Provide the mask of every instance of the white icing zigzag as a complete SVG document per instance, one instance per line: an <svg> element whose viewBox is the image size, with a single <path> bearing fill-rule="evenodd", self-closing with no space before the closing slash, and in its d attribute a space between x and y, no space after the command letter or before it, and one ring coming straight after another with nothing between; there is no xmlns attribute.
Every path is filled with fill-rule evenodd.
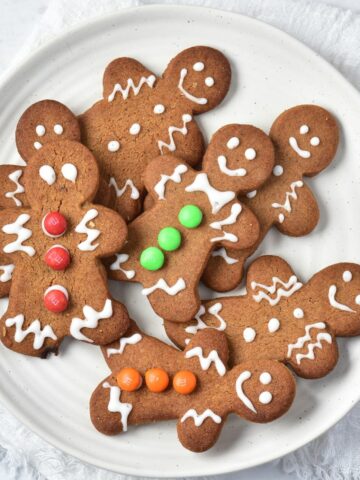
<svg viewBox="0 0 360 480"><path fill-rule="evenodd" d="M267 291L268 293L261 291L257 294L253 296L254 300L258 303L265 299L269 302L271 306L275 305L280 301L282 297L288 297L301 288L303 284L297 281L297 277L293 274L286 283L277 277L272 277L272 285L267 286L256 282L255 281L251 282L251 287L254 291L257 288L261 288ZM276 298L272 298L269 296L273 294L276 293ZM280 284L283 288L278 288L277 285Z"/></svg>
<svg viewBox="0 0 360 480"><path fill-rule="evenodd" d="M212 257L216 257L218 256L222 257L225 262L230 265L234 264L239 262L239 260L231 257L228 255L226 249L223 247L219 248L221 249L217 249L213 251L212 251L211 255Z"/></svg>
<svg viewBox="0 0 360 480"><path fill-rule="evenodd" d="M185 354L185 358L189 359L190 358L197 356L199 359L202 370L208 370L213 362L219 375L221 376L225 375L226 371L225 366L219 357L217 350L212 350L207 357L203 357L203 352L202 347L198 346L188 350Z"/></svg>
<svg viewBox="0 0 360 480"><path fill-rule="evenodd" d="M78 233L85 234L87 235L87 239L77 245L78 248L83 251L92 251L96 249L99 245L98 243L93 246L92 242L97 239L101 232L97 229L87 227L87 223L92 220L98 216L98 211L95 209L89 209L86 213L78 225L76 226L75 231Z"/></svg>
<svg viewBox="0 0 360 480"><path fill-rule="evenodd" d="M272 203L272 207L276 209L281 208L285 210L287 212L291 213L292 210L291 205L291 199L297 200L297 198L296 187L301 188L299 187L303 187L303 182L299 180L297 181L292 182L290 186L291 190L290 192L286 192L285 201L283 204L276 203ZM285 219L284 214L279 214L279 215L278 219L280 223L283 223L284 219Z"/></svg>
<svg viewBox="0 0 360 480"><path fill-rule="evenodd" d="M155 185L154 190L157 194L159 199L161 200L165 199L165 186L167 182L171 180L175 183L180 183L181 181L181 175L187 171L188 169L185 165L181 164L176 167L171 175L161 174L161 177L159 182Z"/></svg>
<svg viewBox="0 0 360 480"><path fill-rule="evenodd" d="M308 349L307 353L305 354L298 353L296 356L296 361L298 365L303 358L307 358L311 360L315 359L314 349L317 348L323 349L322 348L321 340L325 341L330 344L332 343L332 336L328 333L318 333L316 339L317 341L314 343L309 343L307 347ZM325 329L326 327L325 323L321 322L319 322L312 324L305 326L305 335L298 338L295 344L289 344L287 354L288 358L290 358L294 349L300 349L304 347L305 343L311 341L311 337L310 333L311 329Z"/></svg>
<svg viewBox="0 0 360 480"><path fill-rule="evenodd" d="M174 133L177 132L181 133L184 137L188 132L187 127L186 125L192 120L192 116L189 114L183 114L182 117L183 125L181 128L173 126L168 127L168 132L170 141L171 142L167 143L161 140L158 141L158 147L162 155L163 153L163 148L166 147L169 151L173 151L172 152L176 150L176 145L173 136Z"/></svg>
<svg viewBox="0 0 360 480"><path fill-rule="evenodd" d="M87 337L82 333L81 334L81 329L85 328L89 328L93 329L98 327L99 320L106 319L110 318L113 314L112 303L110 299L106 299L104 307L101 311L97 311L90 306L86 305L83 308L84 319L77 318L73 318L71 322L70 328L70 332L73 337L77 339L93 343L93 340Z"/></svg>
<svg viewBox="0 0 360 480"><path fill-rule="evenodd" d="M138 84L135 86L133 79L129 78L127 81L126 87L124 88L118 83L115 84L112 93L108 97L108 101L111 102L113 101L117 92L121 93L124 100L128 98L131 89L133 91L135 96L139 93L143 85L147 84L151 89L155 83L156 79L155 75L150 75L147 77L141 77Z"/></svg>
<svg viewBox="0 0 360 480"><path fill-rule="evenodd" d="M219 315L222 309L222 303L216 303L208 309L208 313L209 313L216 317L219 321L219 327L211 327L206 324L201 318L205 313L205 306L201 305L199 310L195 317L197 321L196 325L186 327L185 330L186 332L195 335L199 329L200 330L208 328L212 328L217 330L222 331L226 329L226 323L224 319Z"/></svg>
<svg viewBox="0 0 360 480"><path fill-rule="evenodd" d="M186 288L186 285L184 279L180 277L172 287L169 286L166 281L162 278L160 278L156 284L151 287L142 289L142 294L147 296L154 292L155 290L160 289L164 291L169 295L173 296L175 295Z"/></svg>
<svg viewBox="0 0 360 480"><path fill-rule="evenodd" d="M114 348L108 348L107 351L107 356L110 357L111 355L118 354L122 354L124 351L126 346L129 345L134 345L141 341L142 337L139 333L135 333L130 337L122 337L119 342L119 347L118 349Z"/></svg>
<svg viewBox="0 0 360 480"><path fill-rule="evenodd" d="M216 415L212 410L208 409L205 410L202 414L198 414L196 410L194 409L190 409L185 413L181 419L181 423L183 423L186 419L191 418L193 418L195 426L197 427L201 426L206 418L211 418L215 423L220 424L222 420L220 416Z"/></svg>
<svg viewBox="0 0 360 480"><path fill-rule="evenodd" d="M30 215L26 214L22 214L18 216L15 222L3 226L2 231L7 234L13 234L17 235L17 239L14 241L6 245L2 250L6 253L12 253L16 251L24 251L27 255L32 256L35 254L35 249L31 246L24 246L23 242L30 238L32 236L32 232L29 228L25 228L22 226L30 220Z"/></svg>
<svg viewBox="0 0 360 480"><path fill-rule="evenodd" d="M129 415L133 408L130 403L123 403L120 401L121 397L121 389L117 386L111 386L108 382L104 382L102 386L106 388L110 389L110 396L108 406L108 411L114 413L118 413L120 414L123 433L127 431L127 420Z"/></svg>
<svg viewBox="0 0 360 480"><path fill-rule="evenodd" d="M15 265L13 264L9 264L7 265L0 265L0 270L3 270L3 272L0 276L0 282L5 283L11 280L13 271L15 267Z"/></svg>
<svg viewBox="0 0 360 480"><path fill-rule="evenodd" d="M224 232L224 237L214 237L209 241L213 242L224 240L227 240L234 243L238 242L238 237L233 234L223 231L222 228L223 225L231 225L235 223L242 210L242 206L238 203L234 203L231 208L231 212L229 216L222 220L211 223L210 227L214 229L220 230Z"/></svg>
<svg viewBox="0 0 360 480"><path fill-rule="evenodd" d="M136 273L134 270L127 270L123 269L120 265L123 263L127 262L129 258L129 254L116 254L116 259L110 266L110 270L117 270L123 272L126 277L129 280L135 277Z"/></svg>
<svg viewBox="0 0 360 480"><path fill-rule="evenodd" d="M6 319L5 323L6 327L10 327L15 326L15 333L14 338L15 342L20 343L30 334L34 334L33 347L35 350L39 350L43 345L46 338L50 338L54 340L58 340L51 326L47 325L41 330L41 325L39 320L37 319L32 322L27 329L23 330L24 318L24 314L19 314L14 317Z"/></svg>
<svg viewBox="0 0 360 480"><path fill-rule="evenodd" d="M5 195L6 198L12 198L14 201L16 206L18 206L18 207L22 205L22 202L17 198L16 197L17 194L24 193L24 187L19 183L19 179L22 175L23 171L20 169L9 174L8 178L15 183L16 187L16 190L12 192L7 192Z"/></svg>
<svg viewBox="0 0 360 480"><path fill-rule="evenodd" d="M123 187L123 188L120 189L114 177L110 178L109 186L111 187L111 186L115 189L116 195L118 198L122 196L125 192L128 186L131 190L130 198L134 200L138 199L140 195L138 190L131 179L127 179Z"/></svg>
<svg viewBox="0 0 360 480"><path fill-rule="evenodd" d="M235 193L231 191L220 191L210 185L208 177L206 173L198 173L195 178L192 184L188 185L185 189L186 192L202 192L206 194L210 203L212 207L212 213L215 214L219 212L225 205L235 198Z"/></svg>

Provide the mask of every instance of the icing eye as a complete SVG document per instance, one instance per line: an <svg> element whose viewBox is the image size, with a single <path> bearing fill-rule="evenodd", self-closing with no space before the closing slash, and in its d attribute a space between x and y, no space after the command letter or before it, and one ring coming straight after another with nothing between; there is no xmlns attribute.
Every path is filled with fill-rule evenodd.
<svg viewBox="0 0 360 480"><path fill-rule="evenodd" d="M261 384L266 385L270 384L272 380L272 377L270 373L268 372L262 372L259 378Z"/></svg>
<svg viewBox="0 0 360 480"><path fill-rule="evenodd" d="M193 70L199 72L203 71L205 67L204 63L202 62L196 62L193 66Z"/></svg>
<svg viewBox="0 0 360 480"><path fill-rule="evenodd" d="M60 135L63 133L63 128L61 124L56 124L53 129L54 129L55 134Z"/></svg>
<svg viewBox="0 0 360 480"><path fill-rule="evenodd" d="M311 145L316 147L317 146L320 144L320 140L319 137L314 136L314 138L313 136L310 140L310 143Z"/></svg>
<svg viewBox="0 0 360 480"><path fill-rule="evenodd" d="M51 185L55 183L56 179L56 174L53 168L54 167L52 167L48 165L44 165L40 167L39 172L40 177L49 185Z"/></svg>
<svg viewBox="0 0 360 480"><path fill-rule="evenodd" d="M245 151L245 158L248 160L254 160L256 157L256 153L255 149L251 148L247 148Z"/></svg>
<svg viewBox="0 0 360 480"><path fill-rule="evenodd" d="M35 143L34 141L34 147L37 151L38 150L42 148L42 144L41 143L36 141Z"/></svg>
<svg viewBox="0 0 360 480"><path fill-rule="evenodd" d="M113 140L108 143L108 149L110 152L114 152L118 151L120 147L120 143L118 141L114 140Z"/></svg>
<svg viewBox="0 0 360 480"><path fill-rule="evenodd" d="M304 316L304 311L300 308L295 308L293 312L294 317L298 319L302 319Z"/></svg>
<svg viewBox="0 0 360 480"><path fill-rule="evenodd" d="M301 126L299 130L300 134L304 135L305 134L309 132L309 128L307 124L306 126L305 124Z"/></svg>
<svg viewBox="0 0 360 480"><path fill-rule="evenodd" d="M158 104L154 106L153 111L156 114L161 114L165 112L165 106L162 104Z"/></svg>
<svg viewBox="0 0 360 480"><path fill-rule="evenodd" d="M228 140L227 144L227 148L231 150L235 149L236 148L240 145L240 139L237 137L232 137Z"/></svg>
<svg viewBox="0 0 360 480"><path fill-rule="evenodd" d="M343 277L343 281L348 283L349 282L352 280L352 273L349 271L344 271L343 274L342 279Z"/></svg>
<svg viewBox="0 0 360 480"><path fill-rule="evenodd" d="M213 86L215 82L213 77L206 77L205 80L205 85L209 87L212 87Z"/></svg>
<svg viewBox="0 0 360 480"><path fill-rule="evenodd" d="M259 397L259 402L266 405L267 404L269 404L272 400L272 394L270 392L266 391L265 391L261 393Z"/></svg>
<svg viewBox="0 0 360 480"><path fill-rule="evenodd" d="M250 343L254 341L256 336L256 332L253 328L249 327L248 327L244 329L243 333L243 337L245 341L245 342Z"/></svg>
<svg viewBox="0 0 360 480"><path fill-rule="evenodd" d="M133 124L132 124L129 130L129 133L132 135L138 135L141 129L141 127L139 123L135 123Z"/></svg>
<svg viewBox="0 0 360 480"><path fill-rule="evenodd" d="M45 127L43 126L45 125L37 125L35 130L37 135L40 136L41 136L45 135L46 131Z"/></svg>
<svg viewBox="0 0 360 480"><path fill-rule="evenodd" d="M355 299L355 303L358 305L360 305L360 295L357 295Z"/></svg>
<svg viewBox="0 0 360 480"><path fill-rule="evenodd" d="M61 171L64 178L74 183L75 183L77 176L77 169L74 164L68 163L67 163L62 166Z"/></svg>
<svg viewBox="0 0 360 480"><path fill-rule="evenodd" d="M281 165L277 165L273 168L273 172L272 172L274 176L281 176L283 173L283 167Z"/></svg>

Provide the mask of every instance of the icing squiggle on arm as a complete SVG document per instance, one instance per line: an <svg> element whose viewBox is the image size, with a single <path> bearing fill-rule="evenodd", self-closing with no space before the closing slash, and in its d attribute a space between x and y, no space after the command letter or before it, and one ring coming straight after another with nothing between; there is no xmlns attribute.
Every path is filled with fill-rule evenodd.
<svg viewBox="0 0 360 480"><path fill-rule="evenodd" d="M72 319L70 327L70 332L73 337L79 340L85 341L93 343L93 340L85 336L80 330L84 328L89 328L93 329L98 327L99 320L106 319L110 318L113 314L112 303L110 299L106 299L104 307L100 312L96 310L90 306L86 305L83 308L84 319L76 318L76 317Z"/></svg>
<svg viewBox="0 0 360 480"><path fill-rule="evenodd" d="M121 93L124 100L127 99L131 90L133 91L135 96L137 96L141 89L144 84L145 84L152 88L156 81L156 77L154 75L150 75L147 77L141 77L138 84L135 86L133 79L129 78L127 81L126 87L124 88L118 83L115 84L112 93L108 97L108 102L112 102L114 99L117 92Z"/></svg>
<svg viewBox="0 0 360 480"><path fill-rule="evenodd" d="M272 285L268 286L254 281L251 282L251 287L254 291L257 287L266 290L268 293L261 291L255 295L253 295L254 300L259 303L264 299L268 301L271 306L275 305L280 301L282 297L290 297L293 293L301 288L303 284L297 281L297 277L293 274L286 283L277 277L272 277ZM273 294L277 294L275 298L269 296ZM278 288L277 286L279 283L282 287Z"/></svg>
<svg viewBox="0 0 360 480"><path fill-rule="evenodd" d="M110 266L110 270L114 271L115 270L121 271L125 275L127 279L131 279L135 277L136 273L134 270L127 270L123 269L120 265L123 263L127 262L129 258L129 254L116 254L116 259Z"/></svg>
<svg viewBox="0 0 360 480"><path fill-rule="evenodd" d="M130 198L134 200L138 199L140 195L138 190L131 179L127 179L124 185L121 189L119 188L115 178L111 177L109 182L109 186L114 188L116 195L118 198L122 196L125 192L128 186L131 189Z"/></svg>
<svg viewBox="0 0 360 480"><path fill-rule="evenodd" d="M178 88L185 97L189 100L197 104L203 105L207 104L208 100L205 98L201 97L197 97L189 93L184 87L184 81L187 75L188 71L186 68L182 68L180 72L179 82L178 84Z"/></svg>
<svg viewBox="0 0 360 480"><path fill-rule="evenodd" d="M167 143L161 140L158 141L158 147L162 155L163 153L163 148L166 147L169 151L173 151L172 152L176 150L176 146L173 135L176 132L181 133L184 137L188 132L187 127L187 123L191 122L192 118L192 116L188 114L183 114L182 116L183 126L181 127L170 126L168 129L169 139L170 139L169 143Z"/></svg>
<svg viewBox="0 0 360 480"><path fill-rule="evenodd" d="M27 240L32 236L32 231L29 229L22 226L30 220L30 215L26 214L21 214L13 223L2 226L2 231L7 234L13 234L17 235L17 239L3 247L3 251L6 253L12 253L16 251L21 251L25 253L30 256L35 256L35 249L31 246L22 245Z"/></svg>
<svg viewBox="0 0 360 480"><path fill-rule="evenodd" d="M0 265L0 270L3 270L3 272L0 276L0 282L5 283L11 280L13 271L15 267L15 265L13 264L9 264L7 265Z"/></svg>
<svg viewBox="0 0 360 480"><path fill-rule="evenodd" d="M160 278L156 284L148 288L144 288L142 291L142 294L147 296L154 292L155 290L160 289L164 291L169 295L173 296L175 295L186 288L186 286L185 282L183 278L179 278L176 282L172 287L169 286L166 281L162 278Z"/></svg>
<svg viewBox="0 0 360 480"><path fill-rule="evenodd" d="M96 249L99 245L99 243L94 245L91 243L99 237L100 233L99 229L91 228L87 227L87 223L89 222L98 216L98 211L95 209L89 209L85 214L79 224L76 226L75 231L78 233L85 234L87 235L87 239L77 245L78 248L83 251L92 251Z"/></svg>
<svg viewBox="0 0 360 480"><path fill-rule="evenodd" d="M24 187L19 183L19 179L22 175L23 171L20 169L9 174L8 178L15 183L17 189L12 192L9 192L5 193L5 197L8 198L12 198L14 201L16 206L18 206L18 207L22 205L22 203L16 196L17 194L24 193Z"/></svg>
<svg viewBox="0 0 360 480"><path fill-rule="evenodd" d="M155 185L154 190L157 194L159 199L161 200L165 199L165 186L167 182L171 180L175 183L180 183L182 178L181 179L181 175L185 173L188 169L185 165L182 164L177 166L174 170L174 172L170 175L161 174L160 181Z"/></svg>
<svg viewBox="0 0 360 480"><path fill-rule="evenodd" d="M27 329L23 330L24 319L24 315L20 314L14 317L7 318L5 322L6 327L10 327L15 326L15 333L14 338L15 342L20 343L30 334L34 334L33 347L35 350L39 350L43 345L46 338L50 338L54 340L58 340L51 326L47 324L42 330L41 326L40 321L37 319L32 322Z"/></svg>
<svg viewBox="0 0 360 480"><path fill-rule="evenodd" d="M221 249L217 249L213 251L212 251L211 255L212 257L216 257L218 256L222 257L225 262L230 265L234 264L239 262L239 260L231 257L228 255L226 249L223 247L219 248Z"/></svg>
<svg viewBox="0 0 360 480"><path fill-rule="evenodd" d="M182 423L189 418L193 418L195 426L197 427L201 426L206 418L211 418L214 422L215 423L220 424L222 420L220 416L216 415L212 410L208 409L205 410L202 414L198 414L196 410L194 409L190 409L185 413L181 419L181 423Z"/></svg>
<svg viewBox="0 0 360 480"><path fill-rule="evenodd" d="M233 234L223 231L222 227L225 225L231 225L235 223L242 210L242 206L238 203L232 204L230 215L226 218L222 220L211 223L210 227L214 229L220 230L224 232L224 237L215 237L210 240L212 242L218 241L225 240L235 243L238 241L238 237Z"/></svg>
<svg viewBox="0 0 360 480"><path fill-rule="evenodd" d="M195 317L197 321L196 325L186 327L185 330L186 332L195 335L199 329L200 330L208 328L212 328L221 331L225 330L227 325L225 321L219 314L222 309L222 304L219 302L213 305L208 309L208 313L212 314L215 317L219 320L219 327L211 327L206 324L201 318L205 313L205 306L201 305L199 310Z"/></svg>
<svg viewBox="0 0 360 480"><path fill-rule="evenodd" d="M127 420L129 415L133 408L130 403L122 403L120 399L121 399L121 389L117 386L111 386L108 382L104 382L102 386L106 388L110 389L110 396L108 404L108 411L112 413L118 413L120 414L123 433L127 431Z"/></svg>
<svg viewBox="0 0 360 480"><path fill-rule="evenodd" d="M303 181L299 180L291 183L290 188L290 192L286 192L285 197L285 202L282 204L276 203L272 203L272 207L275 209L284 209L286 212L291 213L292 211L291 203L291 199L295 200L299 199L296 192L296 188L300 188L304 186ZM285 219L284 215L282 212L278 217L278 221L282 224Z"/></svg>
<svg viewBox="0 0 360 480"><path fill-rule="evenodd" d="M119 347L118 349L114 348L108 348L107 351L107 356L110 357L111 355L118 354L122 354L124 351L127 345L134 345L138 343L142 340L142 336L138 333L136 333L129 337L122 337L119 342Z"/></svg>
<svg viewBox="0 0 360 480"><path fill-rule="evenodd" d="M203 370L208 370L213 362L217 371L220 376L224 376L226 372L226 368L225 366L219 357L217 350L212 350L207 357L204 357L202 347L198 346L190 350L185 353L185 358L189 359L196 356L199 358L200 365Z"/></svg>
<svg viewBox="0 0 360 480"><path fill-rule="evenodd" d="M297 364L300 364L302 359L307 358L311 360L315 360L315 356L314 351L316 347L322 349L321 341L325 341L330 344L332 343L332 338L330 334L326 332L322 332L317 334L315 343L309 343L307 347L308 349L307 353L303 354L299 352L296 356L296 360ZM292 354L293 350L302 349L307 342L311 342L311 334L310 336L311 329L317 329L321 330L326 328L326 324L322 322L318 322L313 324L307 325L305 327L305 335L297 339L296 343L288 345L287 357L290 358Z"/></svg>

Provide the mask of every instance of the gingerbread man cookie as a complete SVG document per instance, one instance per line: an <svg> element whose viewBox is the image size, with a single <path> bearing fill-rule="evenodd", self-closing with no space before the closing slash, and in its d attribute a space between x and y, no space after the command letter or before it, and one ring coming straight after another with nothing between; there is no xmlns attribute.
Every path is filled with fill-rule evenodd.
<svg viewBox="0 0 360 480"><path fill-rule="evenodd" d="M260 189L249 192L246 197L242 198L243 203L251 208L260 221L260 236L258 242L249 248L239 251L222 248L213 251L212 256L203 275L203 280L207 286L217 291L228 291L236 288L241 281L243 274L244 264L247 259L257 248L273 224L283 234L293 236L302 236L311 232L318 223L319 215L319 209L315 198L309 187L304 183L303 176L313 177L327 167L334 157L338 146L338 127L335 120L327 110L315 105L301 105L290 109L281 114L275 121L271 128L270 135L275 147L275 165L270 179Z"/></svg>
<svg viewBox="0 0 360 480"><path fill-rule="evenodd" d="M120 58L113 61L106 68L103 81L104 89L104 98L96 103L80 117L82 140L96 156L100 166L101 173L116 193L116 208L128 222L140 212L145 191L142 176L147 165L156 155L174 153L189 164L194 165L200 161L203 153L203 138L193 116L211 110L221 102L229 89L231 74L230 66L223 54L213 48L198 46L183 51L172 60L161 78L157 78L154 74L136 60L129 58Z"/></svg>
<svg viewBox="0 0 360 480"><path fill-rule="evenodd" d="M11 349L25 354L45 357L50 351L56 351L65 335L70 335L76 339L98 344L105 344L119 338L128 328L128 315L123 305L111 299L108 291L105 272L99 259L112 254L120 248L126 239L127 228L121 217L110 209L90 203L99 185L99 174L96 160L88 149L77 142L66 140L58 143L50 143L40 149L29 161L23 175L24 184L29 207L6 208L0 211L0 248L15 264L10 292L8 309L1 319L1 338L4 345Z"/></svg>
<svg viewBox="0 0 360 480"><path fill-rule="evenodd" d="M203 302L194 321L186 325L180 325L170 322L166 322L166 330L170 338L183 348L200 329L213 328L226 332L229 340L232 364L259 359L275 359L290 365L299 376L307 378L319 378L330 372L337 363L338 353L335 336L351 336L360 334L360 265L349 263L340 263L326 268L317 273L305 284L300 282L290 267L283 259L273 256L263 256L253 262L248 271L247 278L247 294L243 296L218 298L215 300Z"/></svg>
<svg viewBox="0 0 360 480"><path fill-rule="evenodd" d="M102 349L105 358L112 373L100 383L91 397L90 406L91 419L94 425L102 434L113 435L127 431L129 425L136 425L163 420L178 419L177 428L179 440L185 448L195 452L202 452L214 446L229 413L235 413L244 419L253 422L264 423L277 419L289 409L295 396L295 386L294 377L286 367L277 361L269 360L260 360L245 362L229 370L227 366L229 353L226 337L223 332L212 330L199 332L191 341L183 352L141 332L133 323L124 338Z"/></svg>
<svg viewBox="0 0 360 480"><path fill-rule="evenodd" d="M133 221L129 226L128 243L110 266L109 271L113 279L140 282L144 287L142 293L148 297L155 312L164 319L179 322L189 321L198 311L200 300L197 287L203 271L213 248L219 246L243 249L252 245L258 240L259 228L258 221L250 209L236 200L236 195L258 187L269 177L273 167L274 154L272 144L268 136L254 126L233 124L223 127L215 133L204 156L203 170L195 171L174 156L159 157L149 164L144 175L145 186L154 199L154 206Z"/></svg>

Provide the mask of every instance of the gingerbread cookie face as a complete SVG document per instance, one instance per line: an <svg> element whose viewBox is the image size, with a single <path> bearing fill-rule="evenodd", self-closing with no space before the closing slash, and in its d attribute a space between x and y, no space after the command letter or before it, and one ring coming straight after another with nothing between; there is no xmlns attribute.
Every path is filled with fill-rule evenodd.
<svg viewBox="0 0 360 480"><path fill-rule="evenodd" d="M2 342L9 348L25 354L44 357L51 351L56 351L65 335L70 335L76 339L98 344L105 344L119 337L128 327L127 309L110 298L103 269L98 259L113 254L126 239L126 225L119 215L104 207L90 203L98 188L99 179L97 165L92 153L79 143L67 140L60 143L50 143L39 150L29 161L24 174L24 184L30 206L0 210L0 246L2 251L15 265L9 298L8 310L1 320Z"/></svg>
<svg viewBox="0 0 360 480"><path fill-rule="evenodd" d="M275 359L290 365L298 375L307 378L317 378L328 374L337 363L338 353L335 336L351 336L360 334L360 266L356 264L344 263L333 265L318 272L305 285L300 281L286 262L279 257L265 256L259 258L250 266L247 277L247 292L246 296L219 298L202 304L193 322L181 326L167 321L166 330L171 339L183 348L199 330L210 328L223 331L227 334L230 345L230 363L235 364L250 360L263 359Z"/></svg>
<svg viewBox="0 0 360 480"><path fill-rule="evenodd" d="M229 370L227 366L228 350L225 334L212 330L199 332L182 352L152 337L147 336L133 324L122 340L103 348L103 354L112 372L95 390L90 400L90 413L93 424L102 434L113 435L127 431L130 426L162 420L176 419L179 440L185 448L195 452L203 452L214 445L229 413L235 413L245 420L262 423L271 421L281 416L289 409L295 394L295 384L293 376L285 366L278 362L270 360L250 362L246 362Z"/></svg>
<svg viewBox="0 0 360 480"><path fill-rule="evenodd" d="M171 61L163 76L159 79L145 67L134 59L122 58L112 61L106 69L104 76L104 98L80 116L83 143L94 153L99 163L102 175L116 194L116 208L128 222L140 212L145 191L142 175L149 162L158 155L175 154L192 166L201 160L204 147L201 133L193 118L195 114L203 113L217 106L227 93L230 84L231 72L229 64L225 57L218 51L208 47L193 47L182 52Z"/></svg>
<svg viewBox="0 0 360 480"><path fill-rule="evenodd" d="M260 226L260 237L258 243L250 248L237 252L230 250L218 249L214 251L203 276L204 283L211 288L218 291L228 291L234 289L241 282L245 261L256 249L273 224L282 234L293 236L302 236L308 234L316 227L319 217L319 209L315 198L309 187L305 184L303 176L313 176L321 172L332 160L336 153L339 135L336 121L329 112L319 106L311 105L302 105L287 110L278 117L271 128L270 135L275 147L275 165L271 176L263 187L249 191L242 201L253 210L259 220Z"/></svg>
<svg viewBox="0 0 360 480"><path fill-rule="evenodd" d="M270 139L262 132L254 127L237 125L230 125L219 130L211 140L202 171L195 171L186 164L171 156L159 157L148 166L145 173L145 185L155 202L154 206L132 222L129 226L128 243L110 266L109 272L114 279L139 282L144 285L143 294L147 296L155 312L164 319L179 322L189 321L196 313L200 305L198 290L198 283L212 249L218 246L237 248L246 248L257 241L259 231L257 219L250 210L236 200L236 194L262 184L271 172L273 164L273 151ZM247 160L242 148L237 156L229 150L228 141L236 137L245 146L250 144L258 150L258 157L251 160ZM217 161L228 154L229 168L241 170L241 174L235 177L223 172Z"/></svg>

